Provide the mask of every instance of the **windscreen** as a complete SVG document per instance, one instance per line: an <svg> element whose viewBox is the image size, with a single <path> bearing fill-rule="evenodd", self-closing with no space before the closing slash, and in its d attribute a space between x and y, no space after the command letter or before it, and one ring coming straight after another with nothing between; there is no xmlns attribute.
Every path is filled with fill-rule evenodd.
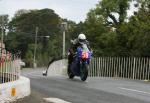
<svg viewBox="0 0 150 103"><path fill-rule="evenodd" d="M89 50L86 44L82 44L82 51L85 52L89 52Z"/></svg>

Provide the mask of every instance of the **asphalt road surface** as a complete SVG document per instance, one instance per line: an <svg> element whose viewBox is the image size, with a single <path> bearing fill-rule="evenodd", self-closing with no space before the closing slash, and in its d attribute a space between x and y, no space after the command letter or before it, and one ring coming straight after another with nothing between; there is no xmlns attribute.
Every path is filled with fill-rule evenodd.
<svg viewBox="0 0 150 103"><path fill-rule="evenodd" d="M23 75L31 79L31 88L32 92L30 96L20 100L16 102L19 103L52 103L52 101L50 100L56 99L54 103L150 103L150 83L148 82L140 81L136 80L132 80L116 78L89 78L86 82L82 82L79 77L72 80L68 79L68 77L66 76L60 76L56 75L45 77L42 76L42 70L40 69L35 69L33 70L26 70L22 72ZM46 98L51 101L47 101L43 98ZM59 102L60 99L64 101L64 102L61 101Z"/></svg>

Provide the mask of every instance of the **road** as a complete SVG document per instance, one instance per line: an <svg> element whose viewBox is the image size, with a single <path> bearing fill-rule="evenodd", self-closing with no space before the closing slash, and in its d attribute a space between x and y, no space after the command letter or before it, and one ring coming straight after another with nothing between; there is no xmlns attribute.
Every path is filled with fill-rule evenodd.
<svg viewBox="0 0 150 103"><path fill-rule="evenodd" d="M30 96L18 101L17 103L47 103L49 102L45 102L44 98L52 98L50 99L51 101L53 97L54 98L60 99L70 103L150 103L150 83L148 82L141 81L115 78L90 78L85 82L83 82L78 78L71 80L66 76L56 76L56 75L45 77L42 76L42 71L41 69L37 69L35 70L27 70L23 71L23 75L30 78L31 82L31 88L32 92ZM64 103L62 102L57 102L60 103ZM50 102L48 103L53 103L51 102Z"/></svg>

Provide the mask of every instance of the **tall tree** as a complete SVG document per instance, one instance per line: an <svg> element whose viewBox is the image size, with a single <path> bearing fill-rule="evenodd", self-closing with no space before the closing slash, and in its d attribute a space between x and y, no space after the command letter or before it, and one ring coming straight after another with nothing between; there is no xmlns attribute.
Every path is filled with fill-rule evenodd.
<svg viewBox="0 0 150 103"><path fill-rule="evenodd" d="M1 32L3 28L4 35L5 33L8 28L8 24L9 18L8 20L8 15L1 15L0 18L0 32Z"/></svg>
<svg viewBox="0 0 150 103"><path fill-rule="evenodd" d="M92 48L93 48L95 56L112 56L116 54L114 54L115 50L115 42L116 42L115 40L116 36L115 32L111 31L111 28L108 26L106 26L104 17L102 16L98 16L95 10L94 9L92 10L88 13L87 18L84 24L84 30L90 42ZM110 51L111 49L111 53Z"/></svg>
<svg viewBox="0 0 150 103"><path fill-rule="evenodd" d="M17 52L14 50L20 50L22 53L22 58L29 57L31 57L31 51L33 54L32 46L29 45L32 44L34 45L35 33L35 28L38 27L38 48L41 44L43 46L39 49L41 50L37 50L37 57L41 53L43 57L46 53L47 51L47 56L44 56L48 58L49 58L48 53L49 52L55 53L55 51L57 51L56 49L60 48L61 43L59 44L53 45L55 46L55 50L51 51L44 49L51 45L47 43L50 43L48 39L42 37L45 36L50 36L50 41L52 41L52 39L55 39L59 41L59 42L62 40L57 38L60 37L60 29L59 27L61 18L52 10L50 9L43 9L39 10L31 10L24 13L24 10L18 11L13 19L10 21L9 26L10 31L7 37L6 41L7 49L12 50L10 51ZM25 54L28 53L29 53L29 55ZM42 59L41 57L40 59ZM17 45L14 45L15 44ZM47 61L48 63L48 60Z"/></svg>
<svg viewBox="0 0 150 103"><path fill-rule="evenodd" d="M104 0L100 1L95 10L96 11L96 15L102 17L104 20L105 25L111 27L116 28L117 44L118 42L117 47L117 52L118 52L117 54L121 56L122 55L127 55L129 54L125 51L127 51L127 47L126 42L127 42L125 38L125 34L122 34L121 31L121 26L122 26L127 22L125 22L127 18L127 10L129 9L130 3L133 0Z"/></svg>
<svg viewBox="0 0 150 103"><path fill-rule="evenodd" d="M139 10L135 15L131 17L128 23L123 27L122 27L121 31L124 35L126 32L126 37L128 41L127 40L127 44L130 54L130 55L135 56L150 56L149 54L150 50L149 47L150 49L150 34L149 36L150 32L150 1L145 0L144 2L144 0L141 2L139 2L141 6L140 6Z"/></svg>

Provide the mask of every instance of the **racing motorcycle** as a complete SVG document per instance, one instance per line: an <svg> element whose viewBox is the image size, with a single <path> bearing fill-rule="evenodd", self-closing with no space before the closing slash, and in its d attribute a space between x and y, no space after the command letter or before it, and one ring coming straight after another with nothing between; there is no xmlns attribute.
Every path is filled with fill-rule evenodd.
<svg viewBox="0 0 150 103"><path fill-rule="evenodd" d="M83 82L84 81L87 79L88 75L89 66L91 57L92 57L92 53L91 52L88 48L86 44L82 44L82 45L78 47L76 52L73 58L73 61L68 68L67 72L70 79L73 79L74 77L75 76L79 76Z"/></svg>

